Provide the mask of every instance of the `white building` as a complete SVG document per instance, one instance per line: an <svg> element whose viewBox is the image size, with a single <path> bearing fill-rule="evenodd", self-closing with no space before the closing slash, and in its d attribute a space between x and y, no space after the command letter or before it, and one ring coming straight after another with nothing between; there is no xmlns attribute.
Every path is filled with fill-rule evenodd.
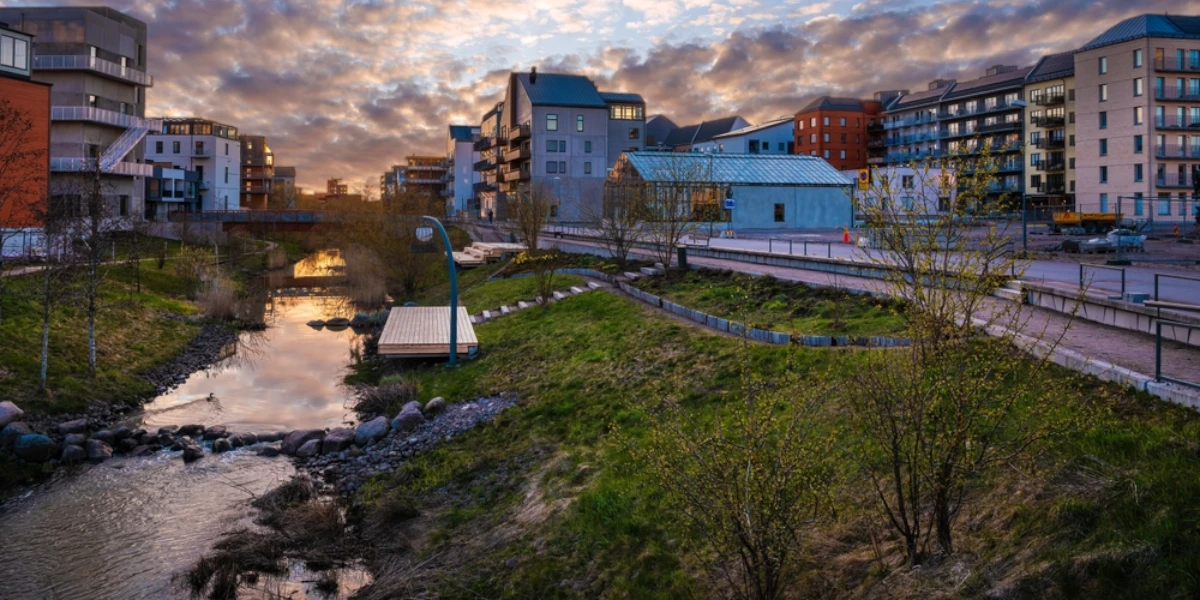
<svg viewBox="0 0 1200 600"><path fill-rule="evenodd" d="M474 150L475 141L480 135L480 126L450 125L447 141L446 156L447 169L446 174L446 186L442 193L446 201L447 214L452 216L464 211L470 211L478 215L479 209L478 204L473 201L475 197L475 184L481 183L481 173L475 169L475 163L480 161L480 153Z"/></svg>
<svg viewBox="0 0 1200 600"><path fill-rule="evenodd" d="M902 166L877 166L863 171L868 171L869 182L867 190L863 190L857 181L862 171L848 170L841 173L854 182L853 193L859 205L876 205L882 198L892 204L885 207L900 220L948 212L957 194L957 181L952 170L946 170L943 177L943 169ZM857 220L863 215L856 215Z"/></svg>
<svg viewBox="0 0 1200 600"><path fill-rule="evenodd" d="M183 118L163 119L162 131L154 131L147 136L146 157L150 162L171 164L174 168L199 172L196 194L196 205L200 211L227 210L241 210L241 145L239 141L237 128L205 119Z"/></svg>
<svg viewBox="0 0 1200 600"><path fill-rule="evenodd" d="M745 153L750 154L789 154L794 145L794 117L788 116L756 126L750 126L716 135L705 141L691 144L691 152Z"/></svg>

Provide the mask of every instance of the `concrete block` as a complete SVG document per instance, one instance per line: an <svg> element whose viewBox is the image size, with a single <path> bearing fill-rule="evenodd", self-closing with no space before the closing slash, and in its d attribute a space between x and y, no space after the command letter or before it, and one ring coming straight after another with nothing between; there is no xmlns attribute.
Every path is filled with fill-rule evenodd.
<svg viewBox="0 0 1200 600"><path fill-rule="evenodd" d="M603 286L599 283L594 281L589 281L587 284L588 288L592 289L593 290L601 288Z"/></svg>
<svg viewBox="0 0 1200 600"><path fill-rule="evenodd" d="M563 300L565 299L569 296L559 291L555 291L554 293L553 291L553 298L557 300Z"/></svg>
<svg viewBox="0 0 1200 600"><path fill-rule="evenodd" d="M641 267L639 270L643 275L648 276L653 276L660 275L664 272L658 269L650 267Z"/></svg>
<svg viewBox="0 0 1200 600"><path fill-rule="evenodd" d="M514 311L508 306L503 306L499 309L502 315L506 315Z"/></svg>
<svg viewBox="0 0 1200 600"><path fill-rule="evenodd" d="M665 265L661 262L657 262L654 264L654 268L659 270L661 271L665 271L666 269Z"/></svg>
<svg viewBox="0 0 1200 600"><path fill-rule="evenodd" d="M481 315L470 315L469 319L471 323L476 325L481 324L483 320Z"/></svg>
<svg viewBox="0 0 1200 600"><path fill-rule="evenodd" d="M519 301L517 307L518 305L518 309L522 309L522 310L530 307L534 305L530 303L525 301Z"/></svg>
<svg viewBox="0 0 1200 600"><path fill-rule="evenodd" d="M1137 304L1143 304L1150 298L1150 294L1142 292L1125 292L1123 299L1126 302Z"/></svg>
<svg viewBox="0 0 1200 600"><path fill-rule="evenodd" d="M492 319L496 316L490 311L486 310L482 312L483 321L485 322Z"/></svg>
<svg viewBox="0 0 1200 600"><path fill-rule="evenodd" d="M631 280L635 280L639 279L643 276L639 273L625 272L624 275L627 279Z"/></svg>
<svg viewBox="0 0 1200 600"><path fill-rule="evenodd" d="M588 290L586 290L577 286L571 286L570 291L574 294L581 294Z"/></svg>

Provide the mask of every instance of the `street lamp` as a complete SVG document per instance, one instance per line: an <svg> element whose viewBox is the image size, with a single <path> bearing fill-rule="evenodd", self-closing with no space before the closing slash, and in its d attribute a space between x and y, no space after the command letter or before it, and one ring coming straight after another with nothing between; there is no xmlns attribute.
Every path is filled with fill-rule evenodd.
<svg viewBox="0 0 1200 600"><path fill-rule="evenodd" d="M439 233L445 247L450 285L450 336L449 361L447 366L452 367L456 366L457 358L457 310L458 299L456 269L453 257L453 250L449 238L445 229L438 219L430 216L422 216L423 221L432 223L433 227L427 226L418 226L415 233L418 241L423 242L428 242L432 240L434 226Z"/></svg>

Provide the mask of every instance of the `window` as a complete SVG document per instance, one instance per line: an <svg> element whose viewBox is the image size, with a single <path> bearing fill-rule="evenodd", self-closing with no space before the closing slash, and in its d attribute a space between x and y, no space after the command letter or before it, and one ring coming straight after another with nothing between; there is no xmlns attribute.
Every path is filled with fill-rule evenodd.
<svg viewBox="0 0 1200 600"><path fill-rule="evenodd" d="M797 130L801 131L804 130L805 124L803 120L798 119L797 122Z"/></svg>
<svg viewBox="0 0 1200 600"><path fill-rule="evenodd" d="M119 195L119 216L128 216L129 210L129 196L125 195Z"/></svg>
<svg viewBox="0 0 1200 600"><path fill-rule="evenodd" d="M161 141L156 141L155 144L155 153L158 154L162 154L163 152L163 142Z"/></svg>
<svg viewBox="0 0 1200 600"><path fill-rule="evenodd" d="M1134 164L1134 182L1143 182L1143 164Z"/></svg>
<svg viewBox="0 0 1200 600"><path fill-rule="evenodd" d="M175 154L179 154L181 151L181 143L178 141L173 141L172 144L172 152Z"/></svg>
<svg viewBox="0 0 1200 600"><path fill-rule="evenodd" d="M546 161L546 172L552 174L557 172L557 165L558 165L557 161Z"/></svg>
<svg viewBox="0 0 1200 600"><path fill-rule="evenodd" d="M828 150L824 150L823 153L823 158L827 159L830 158L830 151Z"/></svg>
<svg viewBox="0 0 1200 600"><path fill-rule="evenodd" d="M823 125L825 126L829 126L830 124L830 118L826 116L827 117L823 117Z"/></svg>
<svg viewBox="0 0 1200 600"><path fill-rule="evenodd" d="M902 175L902 185L904 189L914 189L914 175Z"/></svg>
<svg viewBox="0 0 1200 600"><path fill-rule="evenodd" d="M784 142L779 142L777 146L778 151L781 153L785 153L787 150L787 144Z"/></svg>
<svg viewBox="0 0 1200 600"><path fill-rule="evenodd" d="M816 134L814 133L812 134L810 134L810 143L815 143L816 141Z"/></svg>
<svg viewBox="0 0 1200 600"><path fill-rule="evenodd" d="M1134 78L1133 83L1133 95L1138 98L1144 94L1143 78Z"/></svg>
<svg viewBox="0 0 1200 600"><path fill-rule="evenodd" d="M1108 182L1108 171L1107 166L1099 166L1099 182L1103 184Z"/></svg>
<svg viewBox="0 0 1200 600"><path fill-rule="evenodd" d="M1107 57L1103 57L1099 57L1098 64L1098 72L1101 76L1107 73L1108 69Z"/></svg>
<svg viewBox="0 0 1200 600"><path fill-rule="evenodd" d="M636 105L612 105L610 108L610 118L617 120L639 120L643 119L643 115L644 107Z"/></svg>
<svg viewBox="0 0 1200 600"><path fill-rule="evenodd" d="M779 223L785 222L785 215L784 204L780 203L774 203L774 222Z"/></svg>
<svg viewBox="0 0 1200 600"><path fill-rule="evenodd" d="M1136 69L1143 66L1143 49L1135 49L1133 52L1133 65Z"/></svg>
<svg viewBox="0 0 1200 600"><path fill-rule="evenodd" d="M629 139L635 140L640 138L640 128L634 127L629 129Z"/></svg>
<svg viewBox="0 0 1200 600"><path fill-rule="evenodd" d="M591 174L592 172L592 163L589 161L585 161L584 164L584 174Z"/></svg>
<svg viewBox="0 0 1200 600"><path fill-rule="evenodd" d="M1107 113L1103 111L1098 113L1098 120L1100 129L1107 129Z"/></svg>
<svg viewBox="0 0 1200 600"><path fill-rule="evenodd" d="M1134 114L1133 124L1138 125L1143 124L1143 107L1139 106L1133 108Z"/></svg>
<svg viewBox="0 0 1200 600"><path fill-rule="evenodd" d="M0 65L11 67L23 70L29 69L28 58L28 41L7 36L0 36Z"/></svg>
<svg viewBox="0 0 1200 600"><path fill-rule="evenodd" d="M823 142L830 142L830 134L828 133L824 133L823 136Z"/></svg>
<svg viewBox="0 0 1200 600"><path fill-rule="evenodd" d="M224 146L224 152L227 157L229 154L229 143L225 143Z"/></svg>
<svg viewBox="0 0 1200 600"><path fill-rule="evenodd" d="M557 152L558 148L557 144L557 140L547 140L547 152Z"/></svg>
<svg viewBox="0 0 1200 600"><path fill-rule="evenodd" d="M560 166L558 168L560 173L566 174L567 172L566 162L564 161L559 161L558 165Z"/></svg>
<svg viewBox="0 0 1200 600"><path fill-rule="evenodd" d="M1100 102L1105 102L1108 98L1108 89L1107 84L1100 84L1098 87L1098 98Z"/></svg>
<svg viewBox="0 0 1200 600"><path fill-rule="evenodd" d="M224 183L228 184L229 182L229 167L227 166L225 167L224 168Z"/></svg>
<svg viewBox="0 0 1200 600"><path fill-rule="evenodd" d="M846 143L847 141L847 134L843 133L844 134L840 134L840 142L842 143Z"/></svg>
<svg viewBox="0 0 1200 600"><path fill-rule="evenodd" d="M1143 135L1134 135L1134 153L1142 153L1144 148L1143 139Z"/></svg>
<svg viewBox="0 0 1200 600"><path fill-rule="evenodd" d="M1167 193L1162 195L1158 203L1158 215L1171 215L1171 194Z"/></svg>
<svg viewBox="0 0 1200 600"><path fill-rule="evenodd" d="M1189 62L1192 69L1200 68L1200 50L1189 50Z"/></svg>
<svg viewBox="0 0 1200 600"><path fill-rule="evenodd" d="M549 131L558 131L558 118L557 114L546 114L546 129Z"/></svg>
<svg viewBox="0 0 1200 600"><path fill-rule="evenodd" d="M841 117L840 120L840 126L845 127L847 124L846 120L847 121L845 117Z"/></svg>
<svg viewBox="0 0 1200 600"><path fill-rule="evenodd" d="M93 95L89 95L88 98L88 105L93 108L97 107L97 103L98 101L97 96Z"/></svg>
<svg viewBox="0 0 1200 600"><path fill-rule="evenodd" d="M1108 193L1101 193L1099 196L1100 212L1104 213L1108 212Z"/></svg>
<svg viewBox="0 0 1200 600"><path fill-rule="evenodd" d="M577 131L582 133L584 130L584 115L577 115L576 121Z"/></svg>
<svg viewBox="0 0 1200 600"><path fill-rule="evenodd" d="M1099 156L1108 156L1108 144L1106 138L1100 138L1099 141Z"/></svg>
<svg viewBox="0 0 1200 600"><path fill-rule="evenodd" d="M1143 213L1143 193L1139 192L1134 194L1134 211L1136 216L1141 216Z"/></svg>
<svg viewBox="0 0 1200 600"><path fill-rule="evenodd" d="M584 140L584 152L587 153L591 153L592 151L592 141L588 140Z"/></svg>
<svg viewBox="0 0 1200 600"><path fill-rule="evenodd" d="M816 117L811 117L810 120L810 127L816 127Z"/></svg>
<svg viewBox="0 0 1200 600"><path fill-rule="evenodd" d="M845 159L846 157L846 150L840 150L840 156L838 156L842 159Z"/></svg>

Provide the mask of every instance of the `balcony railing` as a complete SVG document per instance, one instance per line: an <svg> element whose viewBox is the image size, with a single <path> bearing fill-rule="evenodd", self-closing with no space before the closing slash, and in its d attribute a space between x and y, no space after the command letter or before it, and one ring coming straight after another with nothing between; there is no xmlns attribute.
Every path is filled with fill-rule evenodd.
<svg viewBox="0 0 1200 600"><path fill-rule="evenodd" d="M1057 183L1043 182L1033 188L1036 193L1047 194L1058 194L1065 193L1065 183Z"/></svg>
<svg viewBox="0 0 1200 600"><path fill-rule="evenodd" d="M987 189L988 193L1013 193L1020 192L1022 187L1020 183L1014 183L996 182L989 185Z"/></svg>
<svg viewBox="0 0 1200 600"><path fill-rule="evenodd" d="M83 121L99 123L124 128L145 127L152 131L161 130L161 120L146 119L135 115L126 114L110 110L86 106L51 106L51 120L58 121Z"/></svg>
<svg viewBox="0 0 1200 600"><path fill-rule="evenodd" d="M939 111L938 116L939 119L955 119L996 112L1017 109L1021 107L1014 105L1010 105L1006 103L998 103L992 107L982 106L977 106L973 109L964 108L956 112L946 111Z"/></svg>
<svg viewBox="0 0 1200 600"><path fill-rule="evenodd" d="M1161 100L1194 101L1200 101L1200 88L1181 86L1167 86L1163 88L1156 88L1155 95L1156 99Z"/></svg>
<svg viewBox="0 0 1200 600"><path fill-rule="evenodd" d="M1034 103L1040 106L1053 106L1065 103L1065 96L1062 94L1043 94L1034 99Z"/></svg>
<svg viewBox="0 0 1200 600"><path fill-rule="evenodd" d="M491 183L485 182L474 183L472 187L473 193L479 193L484 192L495 191L496 187L493 180Z"/></svg>
<svg viewBox="0 0 1200 600"><path fill-rule="evenodd" d="M212 156L212 148L204 146L193 146L192 149L191 156L196 157L206 158Z"/></svg>
<svg viewBox="0 0 1200 600"><path fill-rule="evenodd" d="M444 183L440 177L408 177L405 182L409 184L430 185L440 185Z"/></svg>
<svg viewBox="0 0 1200 600"><path fill-rule="evenodd" d="M252 194L265 194L270 192L269 186L263 185L244 185L241 189L241 193Z"/></svg>
<svg viewBox="0 0 1200 600"><path fill-rule="evenodd" d="M1065 170L1065 161L1042 161L1033 165L1035 170L1045 172L1060 172Z"/></svg>
<svg viewBox="0 0 1200 600"><path fill-rule="evenodd" d="M110 77L149 87L153 85L153 77L139 70L104 59L87 55L34 55L33 60L33 70L86 70L94 72Z"/></svg>
<svg viewBox="0 0 1200 600"><path fill-rule="evenodd" d="M1031 117L1030 122L1037 127L1048 128L1063 127L1065 123L1064 117L1055 115L1056 116L1049 116Z"/></svg>
<svg viewBox="0 0 1200 600"><path fill-rule="evenodd" d="M1191 146L1175 144L1168 144L1164 145L1156 145L1155 150L1156 157L1161 158L1200 158L1200 145L1193 145Z"/></svg>
<svg viewBox="0 0 1200 600"><path fill-rule="evenodd" d="M531 136L531 123L525 123L515 127L509 131L508 141L511 143L516 142Z"/></svg>
<svg viewBox="0 0 1200 600"><path fill-rule="evenodd" d="M496 168L496 163L489 158L475 162L473 165L473 171L484 171Z"/></svg>
<svg viewBox="0 0 1200 600"><path fill-rule="evenodd" d="M503 179L506 182L512 182L516 181L527 180L530 178L529 171L526 169L512 169L512 170L504 172Z"/></svg>
<svg viewBox="0 0 1200 600"><path fill-rule="evenodd" d="M473 149L476 151L482 151L495 145L496 138L492 136L483 136L474 142Z"/></svg>
<svg viewBox="0 0 1200 600"><path fill-rule="evenodd" d="M1007 131L1021 128L1022 124L1019 120L1017 121L1004 121L988 124L986 123L979 126L977 130L983 133L1002 131Z"/></svg>
<svg viewBox="0 0 1200 600"><path fill-rule="evenodd" d="M1200 130L1200 121L1195 121L1189 125L1186 119L1182 119L1174 115L1170 115L1155 119L1155 127L1159 129L1187 129L1191 128Z"/></svg>
<svg viewBox="0 0 1200 600"><path fill-rule="evenodd" d="M197 190L202 191L207 191L211 188L208 182L201 180L196 182L196 186Z"/></svg>
<svg viewBox="0 0 1200 600"><path fill-rule="evenodd" d="M1165 174L1161 175L1156 178L1156 186L1162 188L1191 188L1191 179L1187 173L1180 174L1176 173L1173 174Z"/></svg>
<svg viewBox="0 0 1200 600"><path fill-rule="evenodd" d="M1186 72L1200 72L1200 63L1189 63L1186 61L1180 61L1173 57L1166 57L1154 60L1155 69L1159 71Z"/></svg>
<svg viewBox="0 0 1200 600"><path fill-rule="evenodd" d="M1065 138L1043 137L1039 137L1033 144L1036 148L1043 149L1065 148Z"/></svg>
<svg viewBox="0 0 1200 600"><path fill-rule="evenodd" d="M95 159L68 157L50 157L50 169L54 172L77 172L95 169ZM120 175L148 177L153 176L153 165L129 162L119 162L110 170L103 171L107 173Z"/></svg>
<svg viewBox="0 0 1200 600"><path fill-rule="evenodd" d="M523 147L512 149L505 152L503 156L505 163L527 159L531 156L530 148L527 145Z"/></svg>

